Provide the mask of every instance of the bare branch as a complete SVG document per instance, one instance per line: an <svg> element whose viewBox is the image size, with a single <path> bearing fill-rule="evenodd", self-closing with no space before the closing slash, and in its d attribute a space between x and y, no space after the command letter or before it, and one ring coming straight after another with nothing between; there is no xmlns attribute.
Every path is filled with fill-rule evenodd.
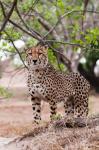
<svg viewBox="0 0 99 150"><path fill-rule="evenodd" d="M8 21L12 14L15 7L17 3L17 0L14 0L14 1L10 10L4 21L0 30L0 35L1 33L4 29ZM3 7L2 6L2 8L3 8ZM4 12L3 11L3 13L4 13Z"/></svg>
<svg viewBox="0 0 99 150"><path fill-rule="evenodd" d="M89 2L89 0L84 0L84 7L83 16L86 12L87 6Z"/></svg>
<svg viewBox="0 0 99 150"><path fill-rule="evenodd" d="M63 18L60 22L62 30L64 36L64 40L67 40L68 38L68 34L65 27L65 20Z"/></svg>
<svg viewBox="0 0 99 150"><path fill-rule="evenodd" d="M12 39L9 34L5 31L4 30L5 34L6 34L13 45L13 46L18 54L22 62L26 69L27 68L28 70L28 68L25 64L21 55L19 51L15 45Z"/></svg>
<svg viewBox="0 0 99 150"><path fill-rule="evenodd" d="M43 38L43 39L47 37L54 29L55 31L55 29L62 19L72 13L77 12L84 12L84 10L72 10L70 11L65 13L61 16L60 17L56 23L49 31ZM99 11L86 10L86 12L99 14Z"/></svg>
<svg viewBox="0 0 99 150"><path fill-rule="evenodd" d="M65 64L70 72L72 71L71 66L71 61L60 51L54 48L52 47L54 46L50 46L52 45L48 43L48 46L55 52L57 53L55 54L60 54L60 58L61 60L64 64L64 66ZM58 60L58 64L59 66L59 61ZM56 55L56 57L57 57L57 56ZM61 67L59 67L59 68L60 68Z"/></svg>
<svg viewBox="0 0 99 150"><path fill-rule="evenodd" d="M45 40L45 42L49 42L52 43L50 42L55 43L66 44L76 46L83 48L87 48L79 44L68 42L61 41L51 40Z"/></svg>
<svg viewBox="0 0 99 150"><path fill-rule="evenodd" d="M19 29L30 36L36 39L42 43L44 43L43 38L42 40L42 36L41 38L39 33L39 36L38 36L36 31L32 30L35 32L32 32L32 33L28 31L21 27L21 26L10 19L8 17L8 20L11 24ZM0 0L0 4L3 12L4 17L8 16L6 15L4 7L1 1ZM21 19L21 21L22 21L22 20ZM2 29L2 31L3 31L3 30Z"/></svg>
<svg viewBox="0 0 99 150"><path fill-rule="evenodd" d="M32 29L26 24L21 15L19 11L17 5L15 8L18 15L21 21L26 28L28 30L34 34L36 36L40 36L38 38L42 37L41 36L40 33L39 33L36 31Z"/></svg>
<svg viewBox="0 0 99 150"><path fill-rule="evenodd" d="M6 16L5 12L4 7L1 1L0 2L1 7L3 14L3 16L6 17Z"/></svg>
<svg viewBox="0 0 99 150"><path fill-rule="evenodd" d="M42 15L41 17L41 13L40 15L36 10L33 10L35 15L36 16L37 16L39 23L46 29L44 30L50 31L52 29L52 25L50 25L50 24ZM60 40L59 36L56 31L57 30L53 30L49 33L52 34L53 38L59 40Z"/></svg>
<svg viewBox="0 0 99 150"><path fill-rule="evenodd" d="M32 11L35 7L37 3L38 5L39 0L37 0L33 1L33 2L27 13L24 15L26 16L30 13L28 12L32 12Z"/></svg>
<svg viewBox="0 0 99 150"><path fill-rule="evenodd" d="M9 22L22 31L32 37L38 40L38 41L42 41L42 39L33 34L34 33L29 32L16 23L11 20L9 20Z"/></svg>

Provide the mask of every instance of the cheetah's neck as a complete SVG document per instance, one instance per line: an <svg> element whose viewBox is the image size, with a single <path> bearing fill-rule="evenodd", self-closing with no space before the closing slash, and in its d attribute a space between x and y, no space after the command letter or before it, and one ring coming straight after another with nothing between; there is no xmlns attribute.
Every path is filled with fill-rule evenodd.
<svg viewBox="0 0 99 150"><path fill-rule="evenodd" d="M53 73L51 72L55 73L56 71L53 66L49 63L45 66L47 67L35 69L29 69L29 73L37 77L37 76L41 77L39 76L49 75Z"/></svg>

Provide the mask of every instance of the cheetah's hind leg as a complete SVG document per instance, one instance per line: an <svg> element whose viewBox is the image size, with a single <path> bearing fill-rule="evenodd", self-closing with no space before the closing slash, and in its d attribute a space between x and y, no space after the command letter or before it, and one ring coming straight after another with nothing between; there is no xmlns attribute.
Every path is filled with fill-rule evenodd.
<svg viewBox="0 0 99 150"><path fill-rule="evenodd" d="M64 103L65 112L65 116L68 116L73 117L74 115L74 99L72 95L71 97L67 98L67 99Z"/></svg>
<svg viewBox="0 0 99 150"><path fill-rule="evenodd" d="M58 127L82 127L86 126L87 122L86 123L87 117L86 119L88 112L88 95L83 93L83 96L78 97L78 95L74 97L70 97L66 100L68 101L65 101L64 105L65 111L65 115L63 119L56 121L55 125L53 126ZM86 99L83 99L84 98Z"/></svg>
<svg viewBox="0 0 99 150"><path fill-rule="evenodd" d="M89 95L88 92L83 92L83 90L80 94L80 92L75 94L73 97L68 98L68 99L64 105L65 109L66 116L65 118L66 126L69 127L85 127L87 124L88 106L88 99Z"/></svg>
<svg viewBox="0 0 99 150"><path fill-rule="evenodd" d="M74 102L74 113L75 117L87 117L88 113L88 94L83 92L82 94L79 94L79 96L75 96L74 99L75 99Z"/></svg>
<svg viewBox="0 0 99 150"><path fill-rule="evenodd" d="M74 99L71 95L71 97L67 98L65 102L64 103L65 112L65 116L61 119L55 122L54 126L59 128L60 126L60 128L63 127L73 127L74 125Z"/></svg>
<svg viewBox="0 0 99 150"><path fill-rule="evenodd" d="M74 98L75 97L71 96L70 97L69 96L65 102L64 101L65 115L64 119L65 123L65 126L69 127L73 127L74 125Z"/></svg>

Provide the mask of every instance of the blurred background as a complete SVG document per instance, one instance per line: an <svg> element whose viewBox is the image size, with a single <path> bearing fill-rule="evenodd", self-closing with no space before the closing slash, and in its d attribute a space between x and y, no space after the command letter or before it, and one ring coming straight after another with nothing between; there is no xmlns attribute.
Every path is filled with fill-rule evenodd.
<svg viewBox="0 0 99 150"><path fill-rule="evenodd" d="M91 83L91 88L89 100L90 108L90 114L94 114L99 113L99 1L97 0L47 0L19 0L0 0L0 136L12 136L19 135L26 131L31 127L32 129L32 112L31 103L29 99L28 94L26 83L27 77L27 70L25 53L26 49L36 45L38 43L43 44L41 45L47 44L49 47L48 55L50 63L58 70L65 72L79 72ZM42 115L43 121L49 121L49 109L48 104L42 102ZM61 114L63 114L63 108L61 103L58 109Z"/></svg>

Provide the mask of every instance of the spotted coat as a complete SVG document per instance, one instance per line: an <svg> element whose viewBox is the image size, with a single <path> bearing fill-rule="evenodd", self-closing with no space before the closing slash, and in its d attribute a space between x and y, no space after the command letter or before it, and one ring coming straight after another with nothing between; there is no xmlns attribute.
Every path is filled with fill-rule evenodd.
<svg viewBox="0 0 99 150"><path fill-rule="evenodd" d="M28 79L27 83L28 85L29 93L31 96L32 105L33 111L33 120L38 124L41 119L41 100L43 100L49 103L51 111L51 116L50 114L51 119L56 113L57 105L57 103L63 101L66 115L70 115L72 114L73 116L80 117L87 116L88 112L88 98L90 86L87 80L82 76L78 73L68 73L70 74L63 73L54 69L52 65L48 62L47 49L47 48L39 46L38 47L34 47L27 51L27 59L29 71L28 72Z"/></svg>

